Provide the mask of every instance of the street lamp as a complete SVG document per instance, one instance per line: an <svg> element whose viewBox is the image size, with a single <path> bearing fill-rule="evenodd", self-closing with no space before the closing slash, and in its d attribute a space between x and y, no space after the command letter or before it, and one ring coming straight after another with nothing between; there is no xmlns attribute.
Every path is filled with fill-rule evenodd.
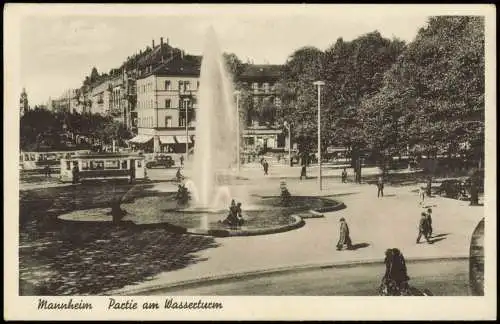
<svg viewBox="0 0 500 324"><path fill-rule="evenodd" d="M237 130L237 169L239 174L240 172L240 146L240 121L239 104L239 100L241 92L241 91L236 90L234 93L236 97L236 105L237 119L236 117L237 124L236 122Z"/></svg>
<svg viewBox="0 0 500 324"><path fill-rule="evenodd" d="M319 187L321 191L322 189L322 171L321 150L321 86L325 86L325 82L321 81L317 81L313 83L313 84L317 86L318 92L318 100L317 98L318 104L318 152L319 174Z"/></svg>
<svg viewBox="0 0 500 324"><path fill-rule="evenodd" d="M284 122L284 126L288 131L288 159L290 166L292 166L291 161L291 124L290 124L286 121Z"/></svg>
<svg viewBox="0 0 500 324"><path fill-rule="evenodd" d="M186 155L185 162L187 163L189 155L188 153L189 147L188 122L188 109L189 105L187 102L185 105L185 124L186 126L185 131L186 135L185 144Z"/></svg>

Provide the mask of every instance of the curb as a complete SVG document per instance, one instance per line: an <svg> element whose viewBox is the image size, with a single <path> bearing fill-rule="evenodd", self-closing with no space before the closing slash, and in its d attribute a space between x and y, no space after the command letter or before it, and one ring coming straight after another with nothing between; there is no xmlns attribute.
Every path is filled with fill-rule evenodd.
<svg viewBox="0 0 500 324"><path fill-rule="evenodd" d="M299 272L324 269L337 268L346 268L364 265L374 265L378 264L383 265L384 261L380 259L370 259L368 260L363 260L336 262L321 263L315 264L296 265L260 270L229 273L225 274L175 282L162 285L160 284L144 288L130 289L120 293L121 296L129 296L150 293L159 290L185 288L193 288L207 284L212 284L244 278L252 278L265 275L275 275L284 274L292 272ZM418 262L441 261L451 261L468 260L470 256L445 256L443 257L426 257L406 258L407 263Z"/></svg>
<svg viewBox="0 0 500 324"><path fill-rule="evenodd" d="M187 229L186 234L205 235L219 237L248 236L262 235L279 233L288 231L299 228L305 225L305 223L302 217L297 215L290 215L293 219L292 223L286 225L268 228L247 230L238 230L216 229L210 229L206 230L195 228Z"/></svg>

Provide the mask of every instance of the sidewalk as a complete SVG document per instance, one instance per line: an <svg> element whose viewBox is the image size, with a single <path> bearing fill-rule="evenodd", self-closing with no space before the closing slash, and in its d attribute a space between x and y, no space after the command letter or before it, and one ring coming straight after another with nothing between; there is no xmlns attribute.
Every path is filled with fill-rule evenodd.
<svg viewBox="0 0 500 324"><path fill-rule="evenodd" d="M131 294L135 292L170 285L177 282L245 272L315 264L355 262L378 259L383 260L385 249L396 247L400 249L407 259L420 258L439 258L468 256L470 241L474 228L483 216L483 207L470 207L467 202L437 197L426 201L426 205L432 205L434 234L438 236L434 244L415 244L421 208L418 203L418 194L410 192L414 187L385 187L385 198L377 199L375 186L350 184L341 184L336 181L326 181L323 192L318 191L316 180L302 181L287 180L287 184L292 195L332 195L346 204L347 208L340 211L325 214L324 218L306 220L306 224L302 228L279 234L245 237L216 238L219 247L202 251L195 255L203 260L180 270L161 273L151 280L127 286L111 294ZM353 245L366 246L352 251L336 251L335 247L338 237L339 217L345 217L350 229ZM279 183L278 179L269 179L264 183L248 187L252 192L258 190L259 194L276 193Z"/></svg>

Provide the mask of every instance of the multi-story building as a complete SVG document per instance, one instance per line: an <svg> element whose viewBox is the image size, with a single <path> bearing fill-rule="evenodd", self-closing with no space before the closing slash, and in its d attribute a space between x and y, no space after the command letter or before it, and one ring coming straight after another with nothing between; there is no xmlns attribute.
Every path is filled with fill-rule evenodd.
<svg viewBox="0 0 500 324"><path fill-rule="evenodd" d="M186 153L186 144L191 148L194 144L194 135L197 103L196 99L199 86L200 62L196 57L183 58L183 56L170 59L154 69L150 68L138 78L136 83L137 95L138 136L130 141L137 144L149 146L154 152L181 153Z"/></svg>
<svg viewBox="0 0 500 324"><path fill-rule="evenodd" d="M59 112L71 112L75 111L81 113L84 108L79 99L80 97L80 93L79 89L68 89L59 97L55 99L50 99L50 103L48 105L49 109Z"/></svg>
<svg viewBox="0 0 500 324"><path fill-rule="evenodd" d="M262 109L262 105L269 105L272 109L279 108L281 104L280 99L276 91L276 85L280 78L282 65L263 65L245 64L243 71L238 78L238 86L244 91L250 94L251 98L250 102L248 103L249 107L245 107L247 111L252 112ZM247 115L247 126L243 133L243 146L244 150L250 150L262 148L282 148L287 144L286 135L282 133L283 127L276 125L273 120L268 120L264 123L259 117L254 114Z"/></svg>

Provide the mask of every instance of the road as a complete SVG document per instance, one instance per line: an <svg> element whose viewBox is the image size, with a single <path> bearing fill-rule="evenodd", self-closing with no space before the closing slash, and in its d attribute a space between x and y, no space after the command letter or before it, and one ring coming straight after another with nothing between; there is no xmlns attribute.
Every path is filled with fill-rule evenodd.
<svg viewBox="0 0 500 324"><path fill-rule="evenodd" d="M367 264L324 268L310 270L288 271L280 273L247 277L234 279L225 279L212 283L208 282L202 283L185 288L181 287L148 292L147 295L177 295L194 296L213 295L226 296L249 295L278 296L284 295L293 296L375 296L385 267L383 264ZM424 261L407 262L411 285L420 289L429 289L435 296L469 296L468 265L468 260L460 260Z"/></svg>

